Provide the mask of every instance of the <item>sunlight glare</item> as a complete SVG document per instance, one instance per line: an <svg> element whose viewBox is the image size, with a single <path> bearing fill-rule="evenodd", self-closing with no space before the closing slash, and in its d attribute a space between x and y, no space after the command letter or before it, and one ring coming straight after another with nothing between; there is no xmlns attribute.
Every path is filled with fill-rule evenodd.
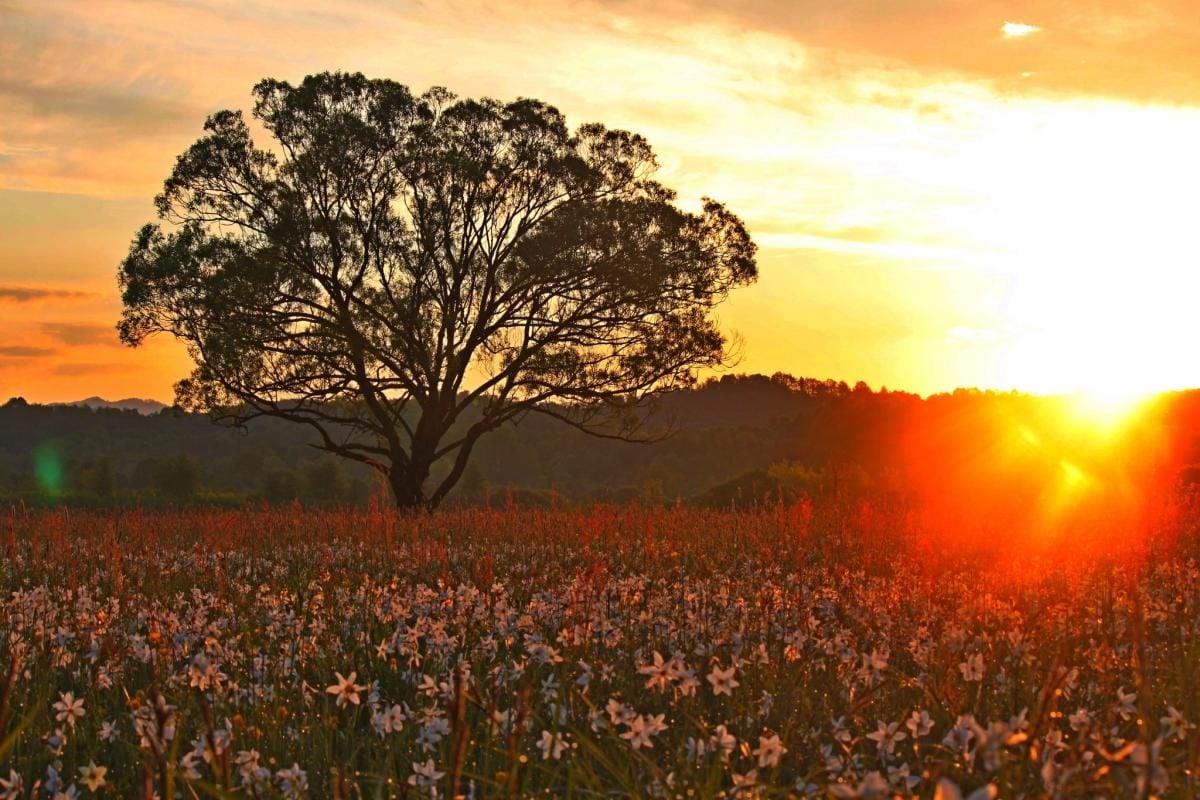
<svg viewBox="0 0 1200 800"><path fill-rule="evenodd" d="M1153 396L1153 394L1124 385L1113 384L1109 386L1100 386L1070 395L1070 412L1076 421L1089 426L1100 432L1113 432L1134 419L1138 413Z"/></svg>

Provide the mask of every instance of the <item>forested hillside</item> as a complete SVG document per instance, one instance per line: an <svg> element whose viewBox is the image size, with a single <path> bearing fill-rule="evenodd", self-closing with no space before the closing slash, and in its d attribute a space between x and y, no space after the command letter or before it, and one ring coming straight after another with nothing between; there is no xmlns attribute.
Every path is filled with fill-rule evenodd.
<svg viewBox="0 0 1200 800"><path fill-rule="evenodd" d="M781 375L728 376L663 398L646 418L646 431L668 434L649 444L596 439L546 417L531 415L484 438L451 501L534 504L594 502L695 503L724 505L823 492L884 492L901 497L964 481L1036 481L1068 462L1096 474L1137 468L1188 477L1187 466L1196 462L1200 392L1166 395L1095 443L1094 422L1069 414L1066 399L965 391L923 399L911 394ZM314 449L308 431L290 423L260 418L241 430L224 427L205 417L168 409L149 415L120 410L30 405L17 398L0 408L0 495L8 502L93 505L286 502L332 505L366 503L380 488L372 470Z"/></svg>

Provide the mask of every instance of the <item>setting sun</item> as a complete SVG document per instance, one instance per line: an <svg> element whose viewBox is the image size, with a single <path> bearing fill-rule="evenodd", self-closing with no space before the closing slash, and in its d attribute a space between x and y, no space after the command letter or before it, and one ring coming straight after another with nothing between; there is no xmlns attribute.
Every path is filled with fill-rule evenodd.
<svg viewBox="0 0 1200 800"><path fill-rule="evenodd" d="M1155 395L1144 391L1132 390L1124 386L1115 385L1107 387L1098 387L1076 393L1070 397L1072 415L1086 424L1093 426L1100 433L1111 432L1132 420L1146 404L1152 400Z"/></svg>

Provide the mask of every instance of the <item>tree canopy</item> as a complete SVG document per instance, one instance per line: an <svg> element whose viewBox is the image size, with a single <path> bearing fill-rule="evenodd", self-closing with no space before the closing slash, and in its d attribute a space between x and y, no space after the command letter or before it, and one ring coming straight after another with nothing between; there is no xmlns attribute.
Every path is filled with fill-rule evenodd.
<svg viewBox="0 0 1200 800"><path fill-rule="evenodd" d="M545 413L588 432L635 437L634 423L614 423L611 411L694 381L698 369L723 364L729 353L711 312L733 287L756 279L755 246L741 220L710 198L695 213L678 207L675 193L654 180L657 163L648 142L636 134L589 123L571 131L557 109L536 100L459 99L442 88L417 96L400 83L325 72L296 85L268 79L255 86L253 115L274 141L257 147L242 112L225 110L208 117L204 136L180 156L156 203L162 223L141 228L118 272L124 305L119 334L131 346L161 331L184 340L196 367L177 387L177 402L239 424L263 414L302 423L315 431L321 448L369 465L387 476L400 506L435 506L462 476L478 438L524 413ZM430 486L435 464L447 462Z"/></svg>

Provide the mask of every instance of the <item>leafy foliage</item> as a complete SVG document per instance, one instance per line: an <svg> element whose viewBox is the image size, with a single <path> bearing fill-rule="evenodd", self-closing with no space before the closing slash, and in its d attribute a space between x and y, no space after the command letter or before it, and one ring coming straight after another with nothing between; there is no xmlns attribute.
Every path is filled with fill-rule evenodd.
<svg viewBox="0 0 1200 800"><path fill-rule="evenodd" d="M655 157L643 137L591 123L570 132L560 112L539 101L460 100L441 88L415 97L406 86L357 74L322 73L298 85L266 79L254 88L254 118L275 138L272 149L257 148L241 112L223 111L209 117L204 136L180 157L156 204L171 229L149 224L140 231L119 271L123 296L122 339L133 346L161 331L185 340L197 369L177 387L177 400L187 408L212 410L236 424L266 414L305 424L319 435L321 447L385 473L401 505L437 505L460 478L479 437L530 411L553 415L585 431L625 437L638 435L628 414L616 426L605 410L691 383L698 368L722 364L726 344L709 313L733 288L756 278L755 247L739 218L709 198L696 214L677 207L674 193L654 180ZM432 489L425 487L433 467L444 458L451 464ZM451 430L469 408L478 412L468 426Z"/></svg>

